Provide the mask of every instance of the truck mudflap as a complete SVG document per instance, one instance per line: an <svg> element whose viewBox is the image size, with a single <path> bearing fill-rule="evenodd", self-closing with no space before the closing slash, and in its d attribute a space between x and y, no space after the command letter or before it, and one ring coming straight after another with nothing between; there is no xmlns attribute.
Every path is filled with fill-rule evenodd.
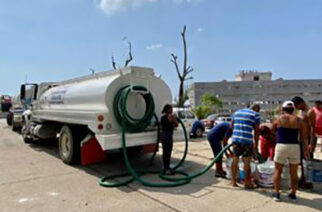
<svg viewBox="0 0 322 212"><path fill-rule="evenodd" d="M155 144L147 144L149 145L144 145L142 151L143 154L153 153L157 148Z"/></svg>
<svg viewBox="0 0 322 212"><path fill-rule="evenodd" d="M92 164L106 160L107 156L107 154L101 147L95 136L89 135L85 137L85 138L81 143L81 165L88 165ZM142 153L145 154L152 153L156 150L156 145L154 144L148 144L142 146Z"/></svg>
<svg viewBox="0 0 322 212"><path fill-rule="evenodd" d="M85 137L85 138L81 143L81 164L83 165L87 165L96 163L105 160L107 156L106 152L102 149L95 136L89 135Z"/></svg>

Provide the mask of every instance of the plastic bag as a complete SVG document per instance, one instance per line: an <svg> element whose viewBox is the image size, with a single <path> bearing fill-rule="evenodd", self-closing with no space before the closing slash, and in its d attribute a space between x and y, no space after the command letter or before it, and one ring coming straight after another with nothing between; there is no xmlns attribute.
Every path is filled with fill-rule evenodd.
<svg viewBox="0 0 322 212"><path fill-rule="evenodd" d="M274 162L269 159L264 163L260 164L257 166L258 172L258 182L260 186L265 187L273 187L274 185L274 173L275 167Z"/></svg>

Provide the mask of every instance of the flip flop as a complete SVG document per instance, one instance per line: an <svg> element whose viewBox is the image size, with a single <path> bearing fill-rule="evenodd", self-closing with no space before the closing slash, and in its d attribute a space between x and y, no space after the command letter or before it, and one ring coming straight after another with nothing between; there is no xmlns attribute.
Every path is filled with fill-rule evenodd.
<svg viewBox="0 0 322 212"><path fill-rule="evenodd" d="M216 172L215 175L215 177L220 178L225 178L226 180L226 176L227 174L225 172L219 173Z"/></svg>
<svg viewBox="0 0 322 212"><path fill-rule="evenodd" d="M246 190L251 190L259 188L260 187L256 184L251 184L247 185L245 184L244 186Z"/></svg>

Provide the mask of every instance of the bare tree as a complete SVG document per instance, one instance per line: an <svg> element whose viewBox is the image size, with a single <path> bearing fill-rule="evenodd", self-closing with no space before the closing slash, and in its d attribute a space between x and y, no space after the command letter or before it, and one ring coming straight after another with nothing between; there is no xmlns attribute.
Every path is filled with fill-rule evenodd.
<svg viewBox="0 0 322 212"><path fill-rule="evenodd" d="M184 85L185 81L192 79L194 79L188 75L194 71L194 69L189 66L187 66L187 47L185 34L186 32L186 26L184 26L181 35L183 43L183 67L181 72L178 65L178 56L174 54L171 54L172 58L171 61L174 65L180 82L179 89L178 99L177 106L179 107L183 107L186 100L185 96L185 90Z"/></svg>
<svg viewBox="0 0 322 212"><path fill-rule="evenodd" d="M128 67L128 66L131 62L133 59L132 50L132 46L131 42L128 42L128 45L129 51L127 59L125 61L124 67ZM112 60L112 65L113 69L117 69L117 65L115 61L114 55L113 54L111 58ZM124 38L123 39L124 41Z"/></svg>
<svg viewBox="0 0 322 212"><path fill-rule="evenodd" d="M112 56L112 66L114 70L117 69L115 59L113 54Z"/></svg>
<svg viewBox="0 0 322 212"><path fill-rule="evenodd" d="M125 66L126 68L133 59L132 52L132 47L131 42L128 42L129 48L129 55L125 62L124 68Z"/></svg>
<svg viewBox="0 0 322 212"><path fill-rule="evenodd" d="M91 72L93 76L95 74L95 70L93 68L89 68L89 69Z"/></svg>

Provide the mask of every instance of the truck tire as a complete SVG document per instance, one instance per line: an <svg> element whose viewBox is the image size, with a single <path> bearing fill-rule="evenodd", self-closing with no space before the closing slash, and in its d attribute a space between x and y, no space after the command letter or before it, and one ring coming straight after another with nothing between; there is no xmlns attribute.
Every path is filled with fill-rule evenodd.
<svg viewBox="0 0 322 212"><path fill-rule="evenodd" d="M27 135L25 131L26 131L26 123L23 119L22 124L21 134L24 142L25 143L30 144L34 142L34 140Z"/></svg>
<svg viewBox="0 0 322 212"><path fill-rule="evenodd" d="M12 121L12 130L15 132L21 132L21 127L20 126L16 126L18 125L14 123L16 122Z"/></svg>
<svg viewBox="0 0 322 212"><path fill-rule="evenodd" d="M7 123L8 126L12 126L13 119L13 115L10 111L7 115L6 119Z"/></svg>
<svg viewBox="0 0 322 212"><path fill-rule="evenodd" d="M79 136L80 131L76 132L76 128L65 125L61 129L59 137L59 154L63 162L70 165L75 165L80 164L81 158L81 147L80 149L81 136Z"/></svg>
<svg viewBox="0 0 322 212"><path fill-rule="evenodd" d="M203 137L203 129L200 127L199 126L196 130L195 135L197 138Z"/></svg>
<svg viewBox="0 0 322 212"><path fill-rule="evenodd" d="M14 122L12 122L12 131L17 132L18 131L18 127L16 126Z"/></svg>

